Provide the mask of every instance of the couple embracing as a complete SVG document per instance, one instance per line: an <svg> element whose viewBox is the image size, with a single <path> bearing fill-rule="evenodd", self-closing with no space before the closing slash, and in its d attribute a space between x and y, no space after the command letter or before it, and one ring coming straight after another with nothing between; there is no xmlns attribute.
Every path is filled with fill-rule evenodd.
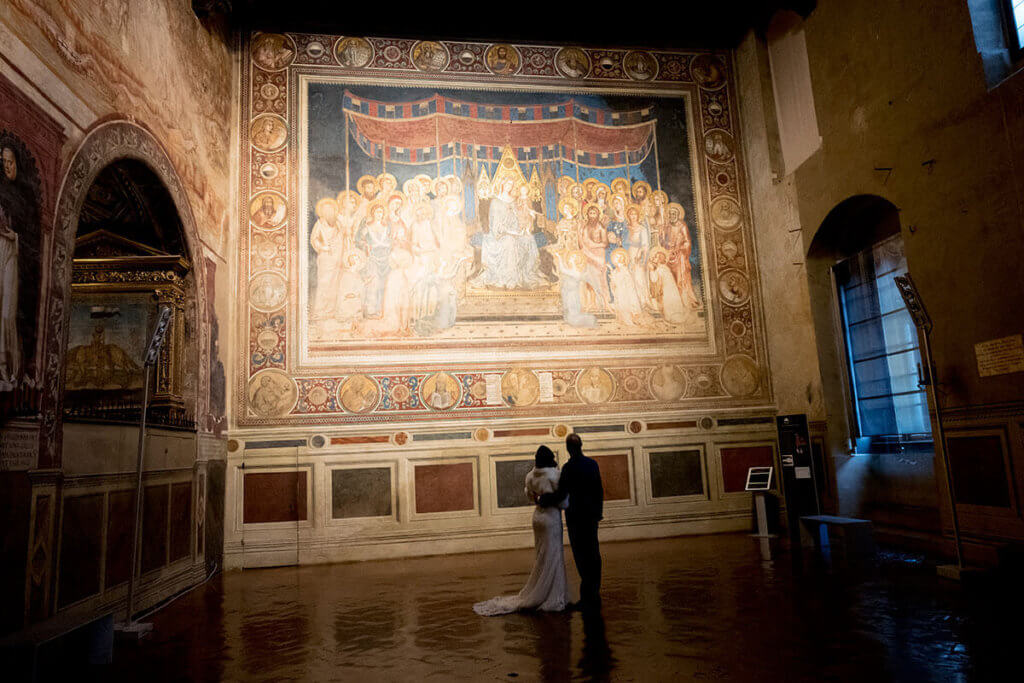
<svg viewBox="0 0 1024 683"><path fill-rule="evenodd" d="M536 549L534 566L525 586L517 595L496 597L474 605L474 610L480 615L491 616L523 610L558 611L575 608L585 610L600 609L601 559L598 541L598 524L603 515L603 490L599 467L594 460L583 455L581 438L573 432L566 439L566 447L570 457L559 473L553 452L542 444L535 454L535 468L526 476L525 493L536 504L532 522ZM571 547L581 582L579 603L569 603L562 542L562 508L566 511L566 523Z"/></svg>

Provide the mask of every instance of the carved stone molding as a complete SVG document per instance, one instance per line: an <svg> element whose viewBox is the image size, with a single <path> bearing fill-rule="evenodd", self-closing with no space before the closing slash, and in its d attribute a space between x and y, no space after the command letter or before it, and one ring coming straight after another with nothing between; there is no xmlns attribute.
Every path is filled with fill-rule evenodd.
<svg viewBox="0 0 1024 683"><path fill-rule="evenodd" d="M99 173L112 163L125 158L143 162L160 178L173 200L183 228L200 315L200 334L190 341L185 353L198 353L199 363L197 414L205 414L209 391L209 321L205 319L206 304L205 270L198 266L204 262L196 222L183 185L164 148L149 131L129 121L117 120L102 123L89 131L71 159L61 186L55 217L54 241L49 282L48 302L43 326L46 342L43 358L45 383L43 391L40 467L59 467L61 447L61 418L63 387L63 368L67 347L73 255L79 216L87 193ZM98 281L105 276L102 270L82 270L83 282ZM126 278L146 276L123 274Z"/></svg>

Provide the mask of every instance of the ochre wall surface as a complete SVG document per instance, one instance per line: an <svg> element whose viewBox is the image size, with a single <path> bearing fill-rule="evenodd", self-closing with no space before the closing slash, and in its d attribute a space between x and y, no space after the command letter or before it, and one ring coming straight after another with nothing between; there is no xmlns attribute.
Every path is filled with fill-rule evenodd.
<svg viewBox="0 0 1024 683"><path fill-rule="evenodd" d="M991 460L992 443L1000 444L988 505L960 503L961 523L979 544L983 537L1020 538L1024 535L1020 498L1022 491L1024 384L1020 373L980 377L974 352L975 343L1022 333L1019 295L1024 278L1020 156L1022 151L1024 78L1017 74L988 90L975 44L967 2L944 2L877 3L873 2L820 3L801 25L805 35L821 148L797 169L789 169L773 184L764 172L752 174L753 202L773 366L792 359L788 372L775 372L774 385L780 406L799 390L786 379L815 373L820 359L830 443L844 513L870 515L873 504L884 508L877 520L913 531L938 532L937 507L947 508L942 463L898 454L850 458L841 362L835 341L831 287L827 278L811 277L807 283L823 314L817 327L818 354L806 344L814 335L804 282L787 288L796 296L770 296L774 272L792 268L787 262L802 262L826 216L841 202L857 195L874 195L895 204L909 268L933 321L932 339L946 436L976 437L976 448L959 451ZM757 63L764 42L751 34L737 50L746 124L763 117L753 97L772 97ZM765 108L768 127L748 124L748 158L768 161L774 103ZM802 322L788 351L771 320L784 310L788 319ZM789 247L773 264L764 256ZM775 232L771 238L760 239L766 229Z"/></svg>
<svg viewBox="0 0 1024 683"><path fill-rule="evenodd" d="M104 165L129 157L148 165L168 190L184 229L185 255L191 266L188 316L196 322L188 338L190 409L200 432L158 431L148 440L146 487L166 499L163 506L148 505L148 528L171 529L167 535L144 538L145 571L136 607L144 607L200 580L205 570L205 536L220 538L219 515L207 515L208 493L222 491L224 407L223 357L217 354L217 319L229 320L230 237L229 202L232 58L229 38L200 24L188 3L60 0L11 0L0 5L0 76L53 123L64 144L35 161L40 168L54 167L56 181L41 194L45 220L38 281L20 284L37 290L44 303L35 322L39 340L39 416L19 412L14 423L2 416L4 434L39 435L30 457L9 460L5 439L4 491L20 492L10 505L23 511L13 518L23 527L3 531L18 541L4 556L5 585L1 631L49 618L76 622L124 603L124 572L110 571L122 559L134 516L123 497L133 488L134 442L124 426L76 423L65 434L60 402L63 391L65 336L70 299L70 262L79 212L91 183ZM28 119L4 119L0 128L17 131ZM82 506L93 512L75 520L72 512ZM109 571L97 574L105 556Z"/></svg>

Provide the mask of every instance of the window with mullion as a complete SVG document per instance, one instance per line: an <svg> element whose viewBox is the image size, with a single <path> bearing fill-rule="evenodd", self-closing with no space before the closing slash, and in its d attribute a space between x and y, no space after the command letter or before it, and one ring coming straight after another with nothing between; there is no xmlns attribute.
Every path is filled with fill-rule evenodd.
<svg viewBox="0 0 1024 683"><path fill-rule="evenodd" d="M900 238L896 235L838 264L834 269L844 330L857 435L872 442L908 441L931 432L925 393L918 383L921 359L916 330L893 281L893 276L907 271Z"/></svg>

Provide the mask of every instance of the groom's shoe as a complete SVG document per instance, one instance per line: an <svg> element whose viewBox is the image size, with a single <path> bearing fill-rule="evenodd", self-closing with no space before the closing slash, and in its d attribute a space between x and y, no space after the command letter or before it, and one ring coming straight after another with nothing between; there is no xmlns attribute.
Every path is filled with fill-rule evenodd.
<svg viewBox="0 0 1024 683"><path fill-rule="evenodd" d="M575 602L568 602L566 605L566 611L582 611L584 605L582 601L577 601Z"/></svg>

